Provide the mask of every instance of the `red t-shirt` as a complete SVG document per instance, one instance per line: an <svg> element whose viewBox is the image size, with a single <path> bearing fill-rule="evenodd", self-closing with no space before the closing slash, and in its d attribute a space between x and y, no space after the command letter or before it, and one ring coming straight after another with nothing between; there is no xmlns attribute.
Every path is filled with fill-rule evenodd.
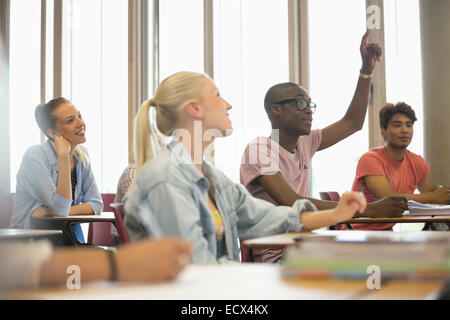
<svg viewBox="0 0 450 320"><path fill-rule="evenodd" d="M419 183L425 179L429 175L430 166L422 157L407 150L401 163L397 162L390 159L387 154L384 147L378 147L370 150L361 157L358 163L355 177L352 188L353 191L358 191L362 183L364 187L363 192L368 202L372 202L376 197L374 193L368 189L365 183L364 177L371 175L382 175L386 177L391 187L394 192L408 193L413 194ZM393 223L382 223L374 224L352 224L352 228L360 230L381 230L392 229Z"/></svg>

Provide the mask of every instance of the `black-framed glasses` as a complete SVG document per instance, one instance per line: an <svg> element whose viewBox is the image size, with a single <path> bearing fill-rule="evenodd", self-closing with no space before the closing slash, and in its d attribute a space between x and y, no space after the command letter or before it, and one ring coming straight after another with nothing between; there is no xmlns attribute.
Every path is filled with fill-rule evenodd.
<svg viewBox="0 0 450 320"><path fill-rule="evenodd" d="M303 111L308 107L310 108L313 115L316 109L316 104L313 102L309 102L300 97L296 97L296 98L287 99L276 102L273 104L285 104L291 102L296 101L296 106L299 111Z"/></svg>

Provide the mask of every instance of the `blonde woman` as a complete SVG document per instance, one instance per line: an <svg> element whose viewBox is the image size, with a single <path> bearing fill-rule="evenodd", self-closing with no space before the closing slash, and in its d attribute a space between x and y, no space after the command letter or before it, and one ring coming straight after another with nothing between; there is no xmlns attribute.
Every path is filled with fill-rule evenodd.
<svg viewBox="0 0 450 320"><path fill-rule="evenodd" d="M231 134L232 126L228 113L232 107L220 96L219 91L211 79L202 74L191 72L179 72L165 79L158 88L154 97L146 102L140 107L136 121L136 166L137 174L135 182L125 206L126 214L125 220L132 241L148 237L177 236L190 242L193 249L191 261L195 263L212 263L232 261L239 261L239 249L238 238L250 238L303 230L310 230L335 224L352 218L357 211L362 212L366 207L365 197L358 197L357 193L344 193L341 200L335 209L324 211L317 211L314 205L307 200L297 200L292 207L282 206L277 207L266 201L252 197L242 185L233 182L203 159L208 155L212 139ZM149 108L156 108L156 125L159 131L167 136L173 136L174 140L155 155L152 151L152 142L154 134L149 122Z"/></svg>
<svg viewBox="0 0 450 320"><path fill-rule="evenodd" d="M17 177L17 183L13 214L11 220L10 227L17 228L32 228L31 216L40 217L38 216L56 215L60 216L100 214L103 209L103 203L93 175L88 157L79 145L86 141L85 133L86 125L78 109L67 99L61 97L52 100L45 104L37 106L35 110L35 117L39 127L48 139L46 143L30 147L24 155ZM85 242L80 225L75 225L73 230L80 242Z"/></svg>

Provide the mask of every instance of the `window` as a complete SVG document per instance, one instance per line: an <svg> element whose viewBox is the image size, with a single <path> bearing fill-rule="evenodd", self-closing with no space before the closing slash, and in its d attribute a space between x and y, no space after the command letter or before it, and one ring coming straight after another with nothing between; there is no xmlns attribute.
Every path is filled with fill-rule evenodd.
<svg viewBox="0 0 450 320"><path fill-rule="evenodd" d="M423 125L424 121L423 112L421 61L420 23L419 10L419 4L417 0L392 0L384 2L385 22L385 39L386 47L385 51L386 61L386 94L388 102L395 103L402 101L410 105L416 113L417 120L414 125L414 137L408 149L418 154L423 155Z"/></svg>
<svg viewBox="0 0 450 320"><path fill-rule="evenodd" d="M257 136L270 136L271 126L264 109L264 97L268 89L274 84L289 81L288 24L287 1L271 0L248 0L244 1L234 0L215 0L214 5L214 39L215 43L214 70L215 81L222 95L233 107L229 113L233 124L234 132L230 137L215 139L215 165L235 182L239 182L239 173L241 158L246 145Z"/></svg>
<svg viewBox="0 0 450 320"><path fill-rule="evenodd" d="M414 137L408 149L413 152L423 156L423 128L424 120L422 92L421 56L419 2L416 0L390 0L384 2L385 34L386 78L386 96L388 102L395 103L402 101L410 105L415 112L417 119L414 125ZM424 225L423 223L413 224L405 223L407 224L397 224L393 227L395 231L421 231Z"/></svg>
<svg viewBox="0 0 450 320"><path fill-rule="evenodd" d="M353 96L362 62L359 49L361 39L366 29L365 1L356 0L346 1L345 7L340 1L326 0L315 0L309 2L309 31L310 53L310 95L318 106L314 115L313 128L324 128L343 117L350 103ZM340 194L351 189L358 160L361 155L368 150L368 127L366 118L363 129L335 145L316 154L312 161L312 196L318 199L320 191L338 191Z"/></svg>
<svg viewBox="0 0 450 320"><path fill-rule="evenodd" d="M203 51L203 0L165 0L159 1L160 43L160 82L175 72L186 71L204 72Z"/></svg>
<svg viewBox="0 0 450 320"><path fill-rule="evenodd" d="M128 67L128 0L65 0L63 14L63 95L74 103L81 112L86 122L87 141L85 145L88 150L97 184L101 192L108 193L114 193L120 176L128 161L127 147L128 141Z"/></svg>
<svg viewBox="0 0 450 320"><path fill-rule="evenodd" d="M24 153L29 147L40 143L40 132L34 117L34 110L40 101L40 41L41 19L41 1L29 0L11 1L10 14L10 135L11 139L10 144L10 161L11 165L10 170L11 192L15 192L16 186L16 175L19 169ZM25 29L23 23L25 20L27 26Z"/></svg>

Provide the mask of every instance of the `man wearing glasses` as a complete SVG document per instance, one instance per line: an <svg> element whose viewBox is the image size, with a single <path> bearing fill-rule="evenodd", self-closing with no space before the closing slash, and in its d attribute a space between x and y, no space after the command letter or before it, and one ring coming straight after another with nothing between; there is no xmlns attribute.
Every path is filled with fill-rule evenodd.
<svg viewBox="0 0 450 320"><path fill-rule="evenodd" d="M313 202L319 210L334 208L338 202L324 201L308 198L310 169L311 159L316 152L327 148L344 139L362 128L365 118L368 103L370 84L373 70L381 55L381 49L379 44L367 44L366 40L370 31L368 29L362 39L360 49L362 60L362 66L354 96L343 118L323 129L311 130L311 126L316 106L306 90L297 84L289 82L277 84L271 87L266 94L264 102L265 110L272 125L272 132L270 137L259 137L253 140L246 148L242 158L240 170L240 180L253 196L269 201L277 205L286 205L290 206L298 199L307 199ZM359 216L379 217L384 216L399 216L407 207L404 197L388 197L368 205L366 211ZM283 254L282 250L270 249L255 249L252 254L255 262L277 262Z"/></svg>

